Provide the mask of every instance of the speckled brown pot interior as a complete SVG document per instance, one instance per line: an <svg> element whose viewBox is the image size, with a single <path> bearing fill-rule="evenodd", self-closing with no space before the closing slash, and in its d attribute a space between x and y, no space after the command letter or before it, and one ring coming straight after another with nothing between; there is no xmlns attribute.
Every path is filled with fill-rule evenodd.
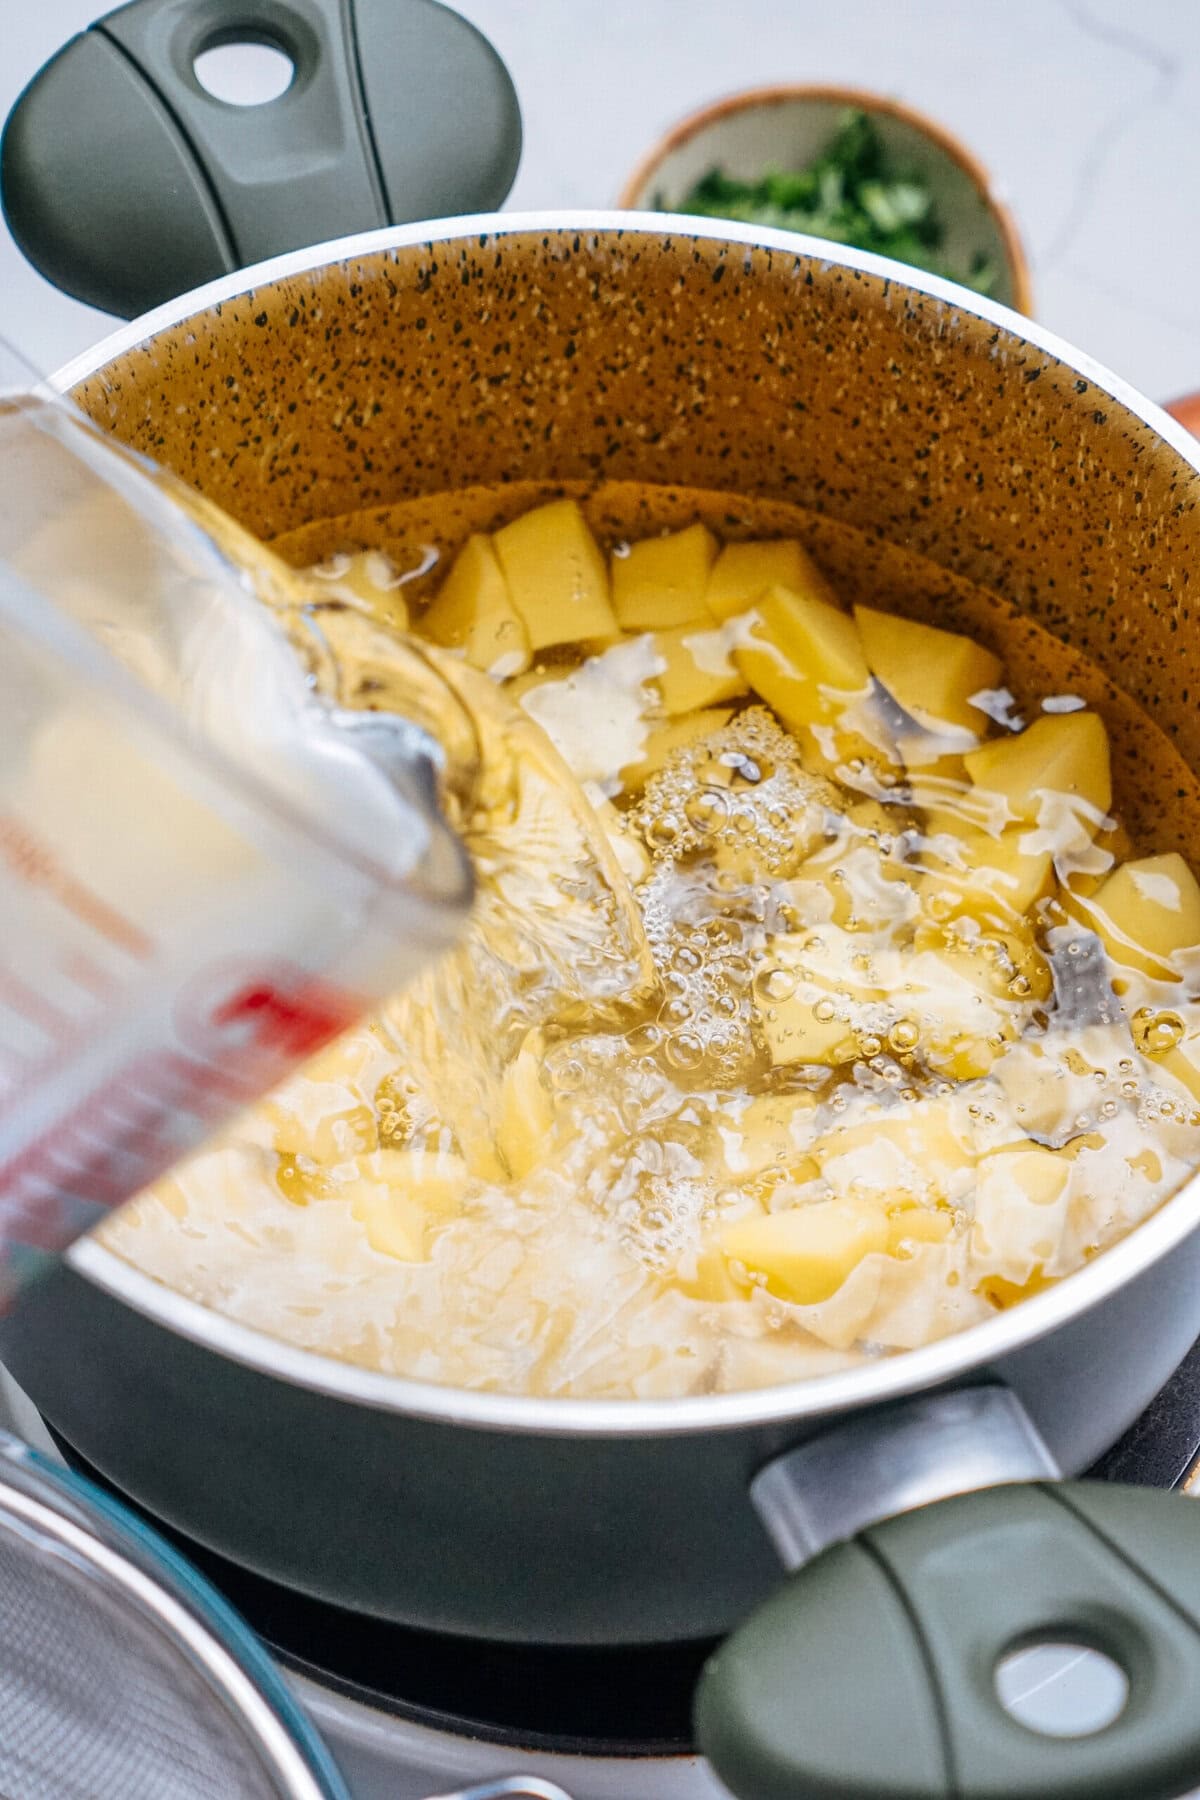
<svg viewBox="0 0 1200 1800"><path fill-rule="evenodd" d="M926 593L889 592L886 554L874 565L840 551L839 523L906 547L998 593L1090 656L1168 731L1191 768L1200 768L1200 647L1191 570L1200 568L1197 472L1126 404L1018 333L889 279L805 255L701 237L616 229L485 234L360 254L272 281L160 331L80 385L76 395L97 421L176 470L265 538L421 493L522 478L591 482L603 476L737 491L816 509L811 545L848 592L988 634L986 619L964 617L956 585L932 580ZM1150 795L1140 773L1136 723L1125 724L1093 693L1114 732L1117 803L1134 800L1161 847L1195 848L1200 820L1169 771Z"/></svg>

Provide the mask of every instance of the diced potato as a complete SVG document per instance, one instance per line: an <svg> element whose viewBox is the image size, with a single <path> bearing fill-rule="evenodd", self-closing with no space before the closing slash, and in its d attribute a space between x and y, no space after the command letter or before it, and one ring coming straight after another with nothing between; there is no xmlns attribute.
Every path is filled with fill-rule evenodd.
<svg viewBox="0 0 1200 1800"><path fill-rule="evenodd" d="M1000 738L968 753L964 759L973 783L980 789L1003 798L1012 819L1037 822L1047 796L1086 804L1098 817L1107 814L1112 798L1108 737L1103 723L1095 713L1080 711L1040 717L1021 734Z"/></svg>
<svg viewBox="0 0 1200 1800"><path fill-rule="evenodd" d="M321 1164L334 1164L371 1152L377 1146L377 1128L374 1111L364 1103L346 1108L344 1093L336 1089L326 1089L323 1084L311 1094L310 1102L300 1110L289 1110L277 1102L266 1102L264 1111L271 1125L274 1146L281 1155L307 1157Z"/></svg>
<svg viewBox="0 0 1200 1800"><path fill-rule="evenodd" d="M970 1258L983 1274L1023 1285L1055 1257L1065 1223L1072 1163L1060 1152L1029 1142L981 1157L977 1175L974 1215L970 1239Z"/></svg>
<svg viewBox="0 0 1200 1800"><path fill-rule="evenodd" d="M752 624L734 651L734 659L755 692L792 728L828 721L867 690L869 674L855 625L848 616L823 601L778 586L771 589L755 606Z"/></svg>
<svg viewBox="0 0 1200 1800"><path fill-rule="evenodd" d="M850 730L834 724L791 724L791 729L799 747L805 768L811 772L837 780L852 790L899 787L904 777L904 768L895 747L856 730Z"/></svg>
<svg viewBox="0 0 1200 1800"><path fill-rule="evenodd" d="M1200 950L1200 887L1184 859L1175 852L1121 863L1102 883L1090 899L1077 903L1081 914L1101 938L1112 961L1160 978L1179 978L1180 970L1175 960L1180 952Z"/></svg>
<svg viewBox="0 0 1200 1800"><path fill-rule="evenodd" d="M494 533L495 550L506 580L512 604L525 626L532 651L553 645L608 638L620 631L610 602L608 568L575 500L562 499L529 511Z"/></svg>
<svg viewBox="0 0 1200 1800"><path fill-rule="evenodd" d="M976 1152L957 1127L955 1117L946 1100L931 1098L831 1131L811 1147L824 1179L839 1198L869 1196L884 1205L922 1203L931 1198L959 1201L969 1188Z"/></svg>
<svg viewBox="0 0 1200 1800"><path fill-rule="evenodd" d="M798 923L809 926L828 921L843 929L873 931L883 928L897 929L917 912L916 895L905 874L905 866L866 842L846 847L840 843L833 852L824 850L800 865L792 879L776 890L776 903L787 907Z"/></svg>
<svg viewBox="0 0 1200 1800"><path fill-rule="evenodd" d="M733 715L730 708L711 708L671 720L651 731L643 747L642 754L636 763L624 765L619 772L626 792L635 792L666 764L672 754L699 741L721 729Z"/></svg>
<svg viewBox="0 0 1200 1800"><path fill-rule="evenodd" d="M742 1191L770 1211L779 1210L777 1203L778 1198L819 1179L821 1171L813 1157L803 1154L792 1156L783 1162L768 1165L742 1181Z"/></svg>
<svg viewBox="0 0 1200 1800"><path fill-rule="evenodd" d="M888 1253L890 1231L887 1215L882 1208L839 1201L814 1203L773 1214L744 1217L725 1226L720 1233L720 1246L725 1256L741 1263L753 1273L763 1276L769 1292L796 1304L811 1305L826 1301L840 1287L855 1266L872 1253Z"/></svg>
<svg viewBox="0 0 1200 1800"><path fill-rule="evenodd" d="M817 1102L813 1094L803 1090L792 1093L759 1095L739 1112L718 1115L715 1124L724 1148L724 1161L730 1173L738 1175L757 1172L771 1164L782 1164L796 1158L807 1145Z"/></svg>
<svg viewBox="0 0 1200 1800"><path fill-rule="evenodd" d="M467 661L498 679L508 679L529 669L531 654L528 634L510 599L508 586L489 537L478 532L468 539L435 599L421 618L422 632L437 643L464 651Z"/></svg>
<svg viewBox="0 0 1200 1800"><path fill-rule="evenodd" d="M1065 1101L1071 1096L1058 1058L1048 1058L1041 1045L1034 1040L1015 1045L997 1060L992 1074L999 1083L1012 1114L1024 1132L1047 1136L1055 1135L1062 1127Z"/></svg>
<svg viewBox="0 0 1200 1800"><path fill-rule="evenodd" d="M339 1187L340 1198L349 1203L353 1217L363 1224L369 1244L377 1251L403 1261L425 1261L427 1228L432 1217L449 1217L458 1211L469 1177L462 1159L447 1152L410 1151L381 1151L359 1160L357 1176Z"/></svg>
<svg viewBox="0 0 1200 1800"><path fill-rule="evenodd" d="M752 1283L735 1279L726 1258L716 1246L710 1245L702 1248L682 1263L673 1278L673 1285L690 1298L712 1303L720 1303L746 1299L752 1290Z"/></svg>
<svg viewBox="0 0 1200 1800"><path fill-rule="evenodd" d="M959 728L984 737L988 726L988 715L970 703L972 695L999 686L1003 672L1000 659L966 636L858 605L853 611L869 668L903 710L931 731Z"/></svg>
<svg viewBox="0 0 1200 1800"><path fill-rule="evenodd" d="M540 1075L545 1043L540 1032L531 1031L504 1075L500 1118L497 1131L498 1148L512 1178L522 1180L544 1159L547 1141L554 1126L553 1107Z"/></svg>
<svg viewBox="0 0 1200 1800"><path fill-rule="evenodd" d="M627 631L667 629L709 619L704 595L717 550L716 538L701 522L681 531L632 543L626 556L611 558L612 605L619 625Z"/></svg>
<svg viewBox="0 0 1200 1800"><path fill-rule="evenodd" d="M1030 850L1029 844L1038 840L1026 828L1017 825L995 836L985 832L967 832L951 844L942 839L943 856L931 843L920 858L924 872L917 883L923 904L930 917L941 922L966 917L973 918L985 927L1026 915L1037 900L1052 890L1053 864L1050 850Z"/></svg>
<svg viewBox="0 0 1200 1800"><path fill-rule="evenodd" d="M655 676L667 715L675 716L701 709L723 700L734 698L746 692L746 679L730 658L728 646L721 631L684 626L653 633L654 652L664 665Z"/></svg>
<svg viewBox="0 0 1200 1800"><path fill-rule="evenodd" d="M400 1261L419 1262L426 1260L426 1237L427 1219L420 1206L414 1200L382 1183L361 1181L347 1195L353 1217L363 1225L368 1242L374 1250Z"/></svg>
<svg viewBox="0 0 1200 1800"><path fill-rule="evenodd" d="M394 1191L404 1193L420 1205L424 1213L442 1217L453 1216L459 1211L469 1180L467 1165L462 1157L451 1151L436 1149L382 1149L357 1161L358 1178L368 1181L382 1181Z"/></svg>
<svg viewBox="0 0 1200 1800"><path fill-rule="evenodd" d="M856 1060L859 1056L858 1039L852 1024L843 1018L818 1016L817 1008L824 1010L828 997L820 991L796 991L787 999L762 1005L757 1014L757 1021L772 1064L776 1067L810 1064L834 1067Z"/></svg>
<svg viewBox="0 0 1200 1800"><path fill-rule="evenodd" d="M924 1206L906 1206L888 1213L888 1254L895 1256L911 1255L917 1246L945 1242L953 1232L955 1221L953 1212Z"/></svg>
<svg viewBox="0 0 1200 1800"><path fill-rule="evenodd" d="M867 796L853 801L846 806L844 816L857 831L868 835L877 840L893 840L910 826L913 817L899 805L886 803Z"/></svg>
<svg viewBox="0 0 1200 1800"><path fill-rule="evenodd" d="M773 1067L812 1063L836 1066L859 1058L859 1031L866 1028L863 1007L884 997L877 972L858 938L828 926L820 932L772 939L755 987L755 1018ZM773 983L783 990L772 994Z"/></svg>
<svg viewBox="0 0 1200 1800"><path fill-rule="evenodd" d="M814 931L775 935L767 945L764 973L758 985L764 987L766 969L772 964L796 972L804 979L817 984L828 993L858 1002L882 1000L900 978L902 965L892 944L884 939L868 938L829 925Z"/></svg>
<svg viewBox="0 0 1200 1800"><path fill-rule="evenodd" d="M711 570L705 594L706 606L714 618L723 621L745 609L767 590L779 586L787 589L798 596L819 601L833 608L837 607L837 596L806 550L794 539L748 541L729 544L721 552Z"/></svg>
<svg viewBox="0 0 1200 1800"><path fill-rule="evenodd" d="M1115 819L1111 828L1099 831L1089 840L1084 857L1059 856L1056 845L1056 860L1059 864L1059 876L1071 897L1090 898L1118 865L1134 858L1134 845L1124 825Z"/></svg>
<svg viewBox="0 0 1200 1800"><path fill-rule="evenodd" d="M1011 949L993 957L986 949L947 939L925 945L909 958L905 972L907 993L899 1001L918 1028L920 1056L934 1069L953 1080L969 1080L986 1074L1019 1028L1019 1001L1038 997L1035 985L1048 988L1048 975L1036 950L1017 939ZM1013 993L1012 984L1019 977L1029 984L1029 993ZM998 932L987 941L1000 942Z"/></svg>

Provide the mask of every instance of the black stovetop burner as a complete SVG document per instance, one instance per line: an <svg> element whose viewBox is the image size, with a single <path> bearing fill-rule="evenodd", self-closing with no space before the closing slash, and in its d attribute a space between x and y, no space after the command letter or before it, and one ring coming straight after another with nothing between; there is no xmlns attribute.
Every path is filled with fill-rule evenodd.
<svg viewBox="0 0 1200 1800"><path fill-rule="evenodd" d="M176 1546L235 1606L285 1666L365 1703L427 1726L525 1749L604 1755L675 1755L692 1750L690 1712L695 1681L712 1645L708 1642L608 1649L521 1646L462 1639L381 1622L300 1594L240 1567L171 1530L132 1503L48 1427L68 1464L117 1497ZM1144 1414L1089 1473L1097 1479L1167 1488L1186 1482L1200 1456L1200 1341Z"/></svg>

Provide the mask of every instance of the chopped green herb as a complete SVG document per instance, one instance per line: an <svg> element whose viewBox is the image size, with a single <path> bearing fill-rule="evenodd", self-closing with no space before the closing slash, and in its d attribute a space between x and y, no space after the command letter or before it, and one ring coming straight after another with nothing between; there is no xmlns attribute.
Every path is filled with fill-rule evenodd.
<svg viewBox="0 0 1200 1800"><path fill-rule="evenodd" d="M967 269L952 267L940 255L945 233L930 188L921 176L892 167L877 129L865 113L854 111L846 113L833 139L809 168L799 171L768 170L756 181L741 181L713 168L672 211L797 231L881 254L942 276L985 294L992 290L998 270L980 253ZM655 203L658 210L667 210L660 194Z"/></svg>

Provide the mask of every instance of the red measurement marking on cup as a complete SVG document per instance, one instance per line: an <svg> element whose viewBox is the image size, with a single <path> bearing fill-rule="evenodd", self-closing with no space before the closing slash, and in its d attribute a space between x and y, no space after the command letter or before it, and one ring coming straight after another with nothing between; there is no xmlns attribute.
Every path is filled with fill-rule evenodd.
<svg viewBox="0 0 1200 1800"><path fill-rule="evenodd" d="M297 1064L360 1016L366 1003L299 968L280 963L263 975L231 963L190 982L177 1008L188 1049L165 1044L139 1056L105 1080L0 1168L0 1234L38 1250L63 1249L88 1223L83 1208L112 1208L149 1183L214 1125L254 1100Z"/></svg>

